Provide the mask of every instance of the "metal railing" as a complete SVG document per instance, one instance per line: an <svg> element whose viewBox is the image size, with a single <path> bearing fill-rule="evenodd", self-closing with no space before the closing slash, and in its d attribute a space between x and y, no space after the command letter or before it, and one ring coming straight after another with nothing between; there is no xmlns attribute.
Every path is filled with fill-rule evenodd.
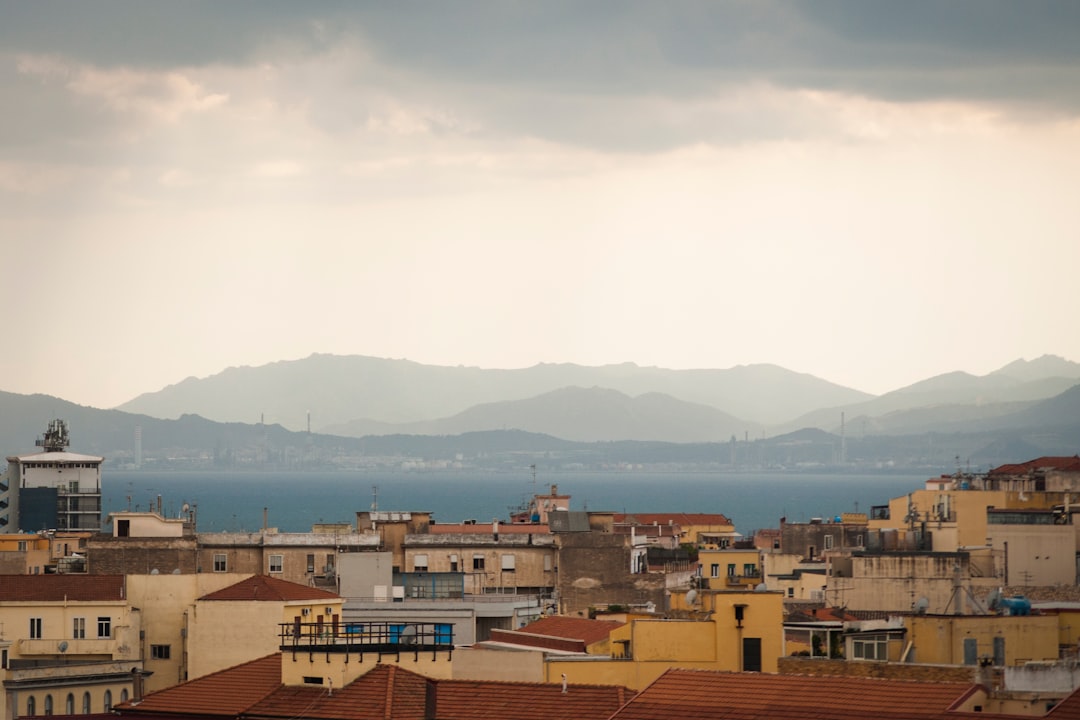
<svg viewBox="0 0 1080 720"><path fill-rule="evenodd" d="M398 655L402 652L412 652L417 655L422 651L431 651L435 655L439 652L452 652L454 645L453 624L435 623L369 621L343 621L335 620L328 622L324 621L310 622L295 621L280 624L280 647L283 651L336 654L357 654L362 660L364 653L389 654Z"/></svg>

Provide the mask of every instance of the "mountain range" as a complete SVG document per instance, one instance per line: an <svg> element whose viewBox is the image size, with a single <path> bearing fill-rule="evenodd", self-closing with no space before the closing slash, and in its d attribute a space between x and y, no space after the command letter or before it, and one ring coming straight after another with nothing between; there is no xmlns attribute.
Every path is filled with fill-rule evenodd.
<svg viewBox="0 0 1080 720"><path fill-rule="evenodd" d="M432 366L407 361L355 356L313 355L306 359L230 369L205 379L192 378L136 398L110 411L83 407L57 398L0 393L0 444L10 451L26 448L51 418L62 417L71 425L74 449L134 461L133 432L139 426L143 454L223 466L324 466L383 453L411 455L425 460L468 457L469 453L553 453L567 462L706 462L732 466L822 464L857 461L872 464L940 464L956 455L1010 463L1043 454L1075 454L1080 447L1080 364L1052 356L1017 361L984 376L949 372L876 397L773 365L741 366L724 370L675 370L626 364L591 367L568 364L544 364L520 370Z"/></svg>

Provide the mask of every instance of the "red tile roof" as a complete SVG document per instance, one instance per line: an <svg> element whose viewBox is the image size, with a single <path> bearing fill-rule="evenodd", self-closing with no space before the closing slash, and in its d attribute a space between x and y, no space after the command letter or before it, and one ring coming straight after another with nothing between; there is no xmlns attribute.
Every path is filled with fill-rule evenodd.
<svg viewBox="0 0 1080 720"><path fill-rule="evenodd" d="M139 714L149 713L160 714L187 714L236 717L282 686L281 679L281 653L274 654L147 695L138 703L128 702L117 705L116 709L126 715L129 710Z"/></svg>
<svg viewBox="0 0 1080 720"><path fill-rule="evenodd" d="M286 686L280 684L281 656L276 654L148 695L140 703L122 703L115 708L125 720L140 720L147 718L177 720L195 715L242 718L306 718L310 720L567 720L605 720L634 694L621 686L570 685L566 694L558 684L444 680L433 680L392 664L380 664L342 689L316 685Z"/></svg>
<svg viewBox="0 0 1080 720"><path fill-rule="evenodd" d="M317 685L283 686L246 711L245 716L263 718L316 718L334 720L406 720L425 718L425 705L429 680L423 676L395 665L379 665L343 688L331 688Z"/></svg>
<svg viewBox="0 0 1080 720"><path fill-rule="evenodd" d="M318 601L340 599L340 596L332 592L264 575L257 575L240 582L204 596L199 600L229 600L233 601L242 600L280 601L311 600Z"/></svg>
<svg viewBox="0 0 1080 720"><path fill-rule="evenodd" d="M565 694L560 684L449 680L437 681L434 720L599 720L608 718L634 695L633 691L621 686L599 685L569 685Z"/></svg>
<svg viewBox="0 0 1080 720"><path fill-rule="evenodd" d="M1040 469L1050 469L1062 471L1080 471L1080 455L1071 457L1065 456L1046 456L1034 459L1023 463L1002 465L989 471L988 475L1019 475Z"/></svg>
<svg viewBox="0 0 1080 720"><path fill-rule="evenodd" d="M57 575L0 575L0 601L45 602L81 601L123 601L125 597L125 577L121 575L76 575L61 574Z"/></svg>
<svg viewBox="0 0 1080 720"><path fill-rule="evenodd" d="M664 525L673 524L685 526L732 525L732 521L723 514L697 513L615 513L614 518L614 523L635 523L643 525L659 524Z"/></svg>
<svg viewBox="0 0 1080 720"><path fill-rule="evenodd" d="M895 720L938 720L956 716L948 709L978 690L975 684L935 683L848 677L820 677L673 669L666 672L612 716L611 720L651 720L677 717L698 720L804 720L811 717L820 720L865 720L872 718Z"/></svg>
<svg viewBox="0 0 1080 720"><path fill-rule="evenodd" d="M542 635L582 641L587 645L608 639L612 631L626 624L622 622L560 616L553 616L539 619L521 628L518 632L527 634Z"/></svg>

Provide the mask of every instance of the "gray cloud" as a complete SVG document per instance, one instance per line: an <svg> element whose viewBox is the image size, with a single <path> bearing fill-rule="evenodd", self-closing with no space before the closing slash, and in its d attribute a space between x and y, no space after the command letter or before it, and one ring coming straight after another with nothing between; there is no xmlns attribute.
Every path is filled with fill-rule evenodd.
<svg viewBox="0 0 1080 720"><path fill-rule="evenodd" d="M525 135L606 149L651 150L698 142L736 142L753 138L794 137L814 130L785 119L782 109L769 117L748 117L737 108L705 108L711 98L751 85L836 91L895 101L970 100L996 104L1010 112L1075 114L1080 104L1080 5L1074 2L977 0L890 2L878 0L823 0L819 2L551 2L533 3L471 2L185 2L117 0L77 4L43 1L0 3L0 44L10 53L54 54L105 67L166 68L289 62L359 44L370 57L370 64L336 79L332 92L313 78L310 101L311 121L331 132L342 132L363 121L368 93L380 86L417 103L438 103L490 137ZM5 86L21 85L28 95L27 127L13 129L21 139L54 123L61 133L71 128L60 116L43 121L41 115L59 103L21 79L2 78ZM671 116L664 103L690 103ZM106 124L109 119L83 114L80 120Z"/></svg>

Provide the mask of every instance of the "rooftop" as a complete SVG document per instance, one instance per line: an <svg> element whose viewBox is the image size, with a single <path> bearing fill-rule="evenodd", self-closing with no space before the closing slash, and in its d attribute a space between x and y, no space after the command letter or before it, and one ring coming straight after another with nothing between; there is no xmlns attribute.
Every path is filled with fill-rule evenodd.
<svg viewBox="0 0 1080 720"><path fill-rule="evenodd" d="M46 575L0 575L0 601L15 602L54 602L77 601L88 602L121 601L125 600L125 577L120 575L89 575L50 574Z"/></svg>
<svg viewBox="0 0 1080 720"><path fill-rule="evenodd" d="M340 600L340 596L332 592L264 575L255 575L245 580L204 596L199 600L210 601L298 601L311 600L315 601Z"/></svg>
<svg viewBox="0 0 1080 720"><path fill-rule="evenodd" d="M582 641L587 645L608 639L610 632L626 624L621 622L562 616L553 616L539 619L519 629L519 633L549 636Z"/></svg>
<svg viewBox="0 0 1080 720"><path fill-rule="evenodd" d="M341 689L315 685L285 686L280 682L281 655L275 654L148 695L140 703L122 703L115 708L120 715L134 720L143 716L179 718L195 715L240 718L298 718L337 720L540 720L605 720L634 694L621 686L571 685L565 693L559 684L457 680L434 680L392 664L380 664Z"/></svg>
<svg viewBox="0 0 1080 720"><path fill-rule="evenodd" d="M616 513L614 517L614 523L635 523L641 525L649 525L658 524L662 525L673 524L685 526L718 525L733 525L732 521L723 514L715 513Z"/></svg>
<svg viewBox="0 0 1080 720"><path fill-rule="evenodd" d="M800 720L811 717L821 720L864 720L871 718L914 720L956 717L948 710L980 689L976 684L932 683L864 678L761 674L672 669L666 672L612 716L612 720L653 720L660 717L682 717L703 720L739 719Z"/></svg>

